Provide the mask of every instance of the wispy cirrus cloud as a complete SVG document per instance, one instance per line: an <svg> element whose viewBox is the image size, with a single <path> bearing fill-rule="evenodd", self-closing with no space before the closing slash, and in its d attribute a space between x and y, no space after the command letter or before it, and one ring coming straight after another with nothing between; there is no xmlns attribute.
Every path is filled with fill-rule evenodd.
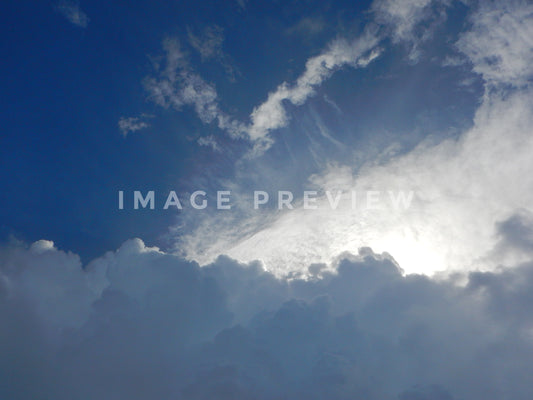
<svg viewBox="0 0 533 400"><path fill-rule="evenodd" d="M156 66L157 75L147 77L144 81L144 86L151 100L165 108L171 107L179 111L184 106L192 106L202 122L207 124L215 121L220 129L227 132L232 138L241 137L246 133L244 125L234 120L219 108L218 97L215 86L207 82L192 69L186 55L182 50L179 41L175 39L167 39L162 43L165 53L164 66Z"/></svg>
<svg viewBox="0 0 533 400"><path fill-rule="evenodd" d="M74 25L82 28L86 28L90 20L86 13L80 8L79 1L75 0L62 0L56 5L56 9L70 22Z"/></svg>
<svg viewBox="0 0 533 400"><path fill-rule="evenodd" d="M222 45L224 40L223 31L221 27L214 25L216 26L206 27L202 35L195 35L190 28L187 29L189 42L194 49L198 52L203 60L208 60L212 58L219 57L223 54Z"/></svg>
<svg viewBox="0 0 533 400"><path fill-rule="evenodd" d="M376 22L386 27L394 43L402 43L410 46L410 52L409 57L413 62L417 62L421 55L419 48L420 44L426 41L432 37L435 26L445 20L446 16L445 8L452 3L448 0L375 0L372 5L372 10L375 16Z"/></svg>
<svg viewBox="0 0 533 400"><path fill-rule="evenodd" d="M205 28L202 34L198 35L194 34L191 28L187 28L189 43L198 53L203 61L214 60L222 66L226 72L228 79L233 82L236 80L236 76L239 75L239 71L235 66L233 61L230 56L223 51L224 33L222 28L216 25Z"/></svg>
<svg viewBox="0 0 533 400"><path fill-rule="evenodd" d="M286 29L286 33L290 35L300 35L303 37L305 37L317 35L323 31L326 25L322 17L303 17L295 24Z"/></svg>
<svg viewBox="0 0 533 400"><path fill-rule="evenodd" d="M366 31L362 36L352 41L341 39L334 40L323 53L308 60L304 71L292 85L284 81L277 89L269 94L266 101L254 108L250 116L251 122L247 131L251 139L259 143L263 140L268 139L271 131L286 126L289 120L284 102L288 101L295 105L299 106L305 103L315 93L315 89L339 69L346 66L356 68L365 67L381 54L382 49L378 47L379 39L374 32Z"/></svg>
<svg viewBox="0 0 533 400"><path fill-rule="evenodd" d="M292 85L284 81L275 91L268 94L267 100L253 109L249 122L237 121L219 108L218 95L214 85L205 81L201 76L194 72L177 39L168 39L164 41L165 58L164 67L159 66L158 73L145 79L144 84L151 100L164 107L172 107L178 110L187 105L193 106L199 118L205 123L216 121L219 128L228 133L233 138L247 138L253 145L252 154L258 155L267 150L273 143L271 132L287 125L290 119L283 102L288 101L300 107L314 94L316 89L336 71L346 66L357 68L365 67L380 55L382 50L378 45L380 38L373 32L366 30L362 36L354 40L338 39L332 42L323 53L308 60L304 72ZM203 52L210 55L213 51L210 46Z"/></svg>

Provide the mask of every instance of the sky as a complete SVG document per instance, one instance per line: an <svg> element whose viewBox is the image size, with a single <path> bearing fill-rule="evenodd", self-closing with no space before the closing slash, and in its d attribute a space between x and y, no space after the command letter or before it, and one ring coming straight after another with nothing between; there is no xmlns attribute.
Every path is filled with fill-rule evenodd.
<svg viewBox="0 0 533 400"><path fill-rule="evenodd" d="M0 399L370 399L389 400L530 399L533 349L533 160L533 2L521 0L226 1L20 1L1 4L0 79L2 133L0 146Z"/></svg>

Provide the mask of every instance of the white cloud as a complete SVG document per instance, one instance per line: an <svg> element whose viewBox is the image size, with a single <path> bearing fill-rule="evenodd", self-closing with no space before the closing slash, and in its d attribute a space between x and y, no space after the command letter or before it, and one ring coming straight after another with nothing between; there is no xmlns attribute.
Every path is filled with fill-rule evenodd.
<svg viewBox="0 0 533 400"><path fill-rule="evenodd" d="M351 42L341 39L336 40L329 45L328 49L321 54L310 59L306 63L305 71L292 86L284 82L273 92L269 93L267 100L255 108L251 114L251 124L247 130L251 140L260 142L269 137L269 133L288 124L289 119L283 102L288 101L295 105L303 105L310 96L314 95L316 89L337 70L345 66L358 67L366 67L369 63L380 55L381 49L377 47L379 40L375 34L368 31L359 38Z"/></svg>
<svg viewBox="0 0 533 400"><path fill-rule="evenodd" d="M14 301L22 297L26 306L34 309L41 319L42 327L47 334L56 334L63 329L78 327L85 321L90 312L91 304L99 295L98 291L93 291L87 284L92 277L84 273L80 259L77 255L60 251L55 247L53 242L46 240L41 240L32 244L29 250L19 246L13 246L0 250L0 275L4 278L6 298Z"/></svg>
<svg viewBox="0 0 533 400"><path fill-rule="evenodd" d="M118 125L122 135L126 137L130 133L135 132L139 130L147 128L150 126L149 123L143 120L151 116L143 114L139 117L121 117L119 120Z"/></svg>
<svg viewBox="0 0 533 400"><path fill-rule="evenodd" d="M475 11L471 17L472 27L467 33L462 35L457 44L458 48L472 61L474 71L482 75L486 82L490 84L508 84L520 86L528 83L533 76L533 18L533 5L527 1L514 0L512 1L494 1L480 2L479 9Z"/></svg>
<svg viewBox="0 0 533 400"><path fill-rule="evenodd" d="M278 280L255 264L241 265L225 257L204 268L144 244L135 238L83 267L76 255L59 251L50 242L40 241L28 249L16 245L0 248L0 370L5 379L0 386L0 398L28 400L42 397L63 400L78 398L127 398L132 400L152 398L277 399L281 398L338 399L368 398L379 399L499 399L529 400L532 388L533 319L529 311L533 284L533 263L493 273L475 273L463 277L468 284L458 287L453 280L436 281L420 276L403 277L390 257L364 249L357 255L346 254L333 274L324 273L319 265L309 266L313 274L311 280ZM46 248L46 252L34 253L34 248Z"/></svg>
<svg viewBox="0 0 533 400"><path fill-rule="evenodd" d="M321 190L342 190L346 193L338 210L332 211L325 196L319 199L320 210L305 210L301 206L293 210L270 215L268 224L245 236L237 234L243 231L234 223L223 229L224 225L218 224L215 231L200 229L189 236L198 240L183 237L181 243L188 256L201 262L208 262L222 252L241 261L261 260L269 270L281 275L306 271L307 265L314 263L331 263L342 251L357 251L358 247L369 246L379 252L388 251L407 272L431 273L441 270L493 269L501 262L515 263L521 256L516 253L508 254L508 259L498 259L488 256L498 239L496 235L496 224L509 218L520 209L532 211L533 197L533 178L529 172L532 168L533 140L529 130L533 123L533 92L520 90L512 95L501 96L497 92L487 96L476 114L474 127L457 139L449 139L437 145L421 144L413 151L382 164L368 164L355 173L350 166L332 166L321 174L311 177L310 188ZM378 190L385 194L389 190L415 191L416 195L411 207L406 211L395 211L388 208L374 211L353 210L349 199L352 189L361 194L368 190ZM201 246L206 243L210 244L206 249Z"/></svg>
<svg viewBox="0 0 533 400"><path fill-rule="evenodd" d="M164 107L172 107L179 110L186 105L192 106L201 120L205 123L216 121L219 128L229 133L232 138L241 137L246 133L244 125L232 119L219 108L217 94L215 87L201 78L198 74L194 73L188 63L186 55L182 52L179 42L173 39L166 39L163 44L166 55L164 68L158 67L158 76L151 76L145 79L144 85L151 99L157 104Z"/></svg>
<svg viewBox="0 0 533 400"><path fill-rule="evenodd" d="M86 13L81 10L78 0L61 0L57 5L57 9L67 20L73 24L82 28L87 28L89 21L89 19Z"/></svg>
<svg viewBox="0 0 533 400"><path fill-rule="evenodd" d="M414 62L418 61L420 54L419 45L433 36L434 27L446 19L445 7L449 5L450 0L375 0L372 5L372 11L374 12L376 21L391 30L391 37L393 42L407 44L411 46L409 57Z"/></svg>
<svg viewBox="0 0 533 400"><path fill-rule="evenodd" d="M377 16L377 20L391 25L394 30L393 38L395 41L410 40L413 38L415 26L428 16L433 0L375 0L372 7Z"/></svg>
<svg viewBox="0 0 533 400"><path fill-rule="evenodd" d="M370 163L355 171L349 166L333 166L310 178L310 185L322 190L345 190L347 198L352 190L361 193L367 190L415 190L417 195L409 211L400 213L385 209L381 211L353 211L349 200L343 202L346 206L334 212L327 206L317 212L300 208L282 213L272 213L263 218L266 222L254 231L242 230L234 221L229 225L218 224L216 232L200 226L197 231L181 238L182 248L188 256L202 263L207 262L222 253L242 261L261 260L272 271L280 275L306 272L307 265L314 263L331 263L342 251L355 251L362 246L369 246L380 252L389 251L407 272L432 273L437 271L491 269L501 264L514 264L525 256L519 251L511 251L493 258L491 251L498 241L497 226L521 211L532 212L533 196L533 178L529 172L532 168L533 141L530 128L533 124L533 91L528 86L513 90L487 90L476 113L472 127L457 139L450 139L438 144L422 143L409 153L384 162ZM475 38L476 48L498 55L498 62L488 65L480 52L465 53L471 57L475 70L482 73L489 89L494 89L494 84L524 82L533 72L533 63L522 62L531 58L531 47L526 36L509 44L518 33L530 31L524 24L531 18L530 7L522 3L502 3L503 11L494 11L494 2L489 9L482 7L473 16L474 21L493 21L495 25L482 41L479 36L480 28L476 22L458 41L463 47ZM293 89L283 84L257 112L257 126L273 129L287 122L282 100L288 98L297 103L312 92L312 76L318 76L318 83L327 73L316 73L311 60L307 69ZM256 216L242 223L247 227ZM328 203L324 195L318 203Z"/></svg>
<svg viewBox="0 0 533 400"><path fill-rule="evenodd" d="M221 150L221 149L213 135L208 135L210 136L200 137L197 141L197 143L201 146L210 147L213 151L218 152L222 151Z"/></svg>
<svg viewBox="0 0 533 400"><path fill-rule="evenodd" d="M149 77L145 80L145 87L153 101L164 107L171 106L179 110L183 105L192 105L200 119L205 123L217 122L218 127L234 138L248 138L254 145L253 154L260 154L269 148L274 142L269 133L288 124L289 120L283 101L288 101L295 105L303 105L316 89L337 70L345 66L357 67L365 67L381 54L381 50L377 45L380 39L368 30L359 38L350 42L341 38L331 43L325 52L308 60L304 72L292 86L285 81L273 92L269 93L267 100L253 109L250 118L251 122L247 124L234 119L229 116L219 108L216 88L204 80L190 68L177 40L169 39L164 42L164 48L166 52L166 68L159 68L159 76Z"/></svg>

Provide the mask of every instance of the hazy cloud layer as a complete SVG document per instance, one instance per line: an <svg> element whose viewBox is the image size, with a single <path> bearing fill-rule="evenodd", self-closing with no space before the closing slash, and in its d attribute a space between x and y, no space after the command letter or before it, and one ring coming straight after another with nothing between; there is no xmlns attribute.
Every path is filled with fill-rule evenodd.
<svg viewBox="0 0 533 400"><path fill-rule="evenodd" d="M490 9L483 5L471 15L475 21L492 21L491 34L480 36L480 25L476 23L459 38L459 46L485 81L485 90L471 128L458 137L438 143L422 142L412 152L396 157L385 156L385 161L371 162L356 170L350 165L337 165L334 160L323 172L309 177L308 188L322 193L317 203L320 210L304 210L301 203L292 210L269 214L268 223L249 233L233 222L213 232L209 220L196 231L181 238L180 246L190 258L205 264L220 254L227 254L243 262L259 259L272 271L278 274L305 273L308 264L317 262L330 263L343 251L353 251L362 246L369 246L379 252L388 251L409 272L430 273L443 270L492 269L503 263L514 263L523 258L521 251L509 251L493 256L491 250L498 240L495 228L516 214L532 212L533 194L532 160L533 92L526 83L533 72L532 63L526 64L533 48L528 39L515 36L528 31L525 27L531 17L530 7L522 3L491 3ZM404 211L383 207L377 210L352 210L351 191L364 195L367 190L380 191L381 199L390 191L414 191L415 195L410 208ZM331 212L330 201L324 194L326 190L343 192L338 209ZM251 221L243 221L242 226L249 226ZM491 58L497 61L486 64ZM469 51L475 45L476 52Z"/></svg>
<svg viewBox="0 0 533 400"><path fill-rule="evenodd" d="M494 273L470 273L466 286L458 286L452 281L435 281L423 276L402 276L393 260L364 248L358 256L346 255L338 262L336 274L326 273L317 265L310 266L312 280L278 280L255 264L245 266L223 257L205 268L146 246L139 240L132 240L83 268L77 255L56 250L51 242L40 241L28 248L15 244L0 250L0 369L2 398L33 399L37 398L166 399L277 399L281 398L338 399L414 399L529 400L532 391L533 319L529 311L533 286L533 266L530 262Z"/></svg>
<svg viewBox="0 0 533 400"><path fill-rule="evenodd" d="M491 269L502 263L504 259L490 256L490 251L498 239L495 233L496 226L522 210L532 212L533 196L533 178L529 172L532 168L533 141L530 128L533 124L533 93L528 90L508 95L494 93L488 96L476 114L474 127L458 139L449 139L437 145L423 143L410 153L381 164L369 163L355 173L349 166L332 165L320 174L310 177L307 189L318 191L317 210L306 210L301 202L294 201L295 209L272 213L267 225L239 238L238 233L246 231L238 224L224 225L219 223L216 230L212 229L212 222L208 221L195 232L181 238L181 245L189 257L205 264L220 254L226 254L244 262L258 259L263 261L268 269L282 275L304 271L307 265L314 262L330 263L341 251L353 251L362 246L370 246L378 251L389 251L408 272L430 273L442 270ZM414 191L413 201L408 209L394 209L388 200L388 191ZM380 203L376 210L365 208L367 191L379 191ZM338 207L333 211L325 191L330 191L334 197L341 190ZM519 252L510 252L505 254L510 263L523 256ZM352 190L357 194L357 207L353 209ZM248 226L251 221L245 220L241 226Z"/></svg>

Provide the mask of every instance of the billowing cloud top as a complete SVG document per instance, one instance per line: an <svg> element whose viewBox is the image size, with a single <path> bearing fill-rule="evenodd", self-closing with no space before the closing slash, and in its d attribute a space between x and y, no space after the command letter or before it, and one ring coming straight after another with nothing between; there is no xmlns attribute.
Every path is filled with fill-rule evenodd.
<svg viewBox="0 0 533 400"><path fill-rule="evenodd" d="M319 265L310 265L311 280L279 280L255 264L243 265L224 257L204 268L145 245L138 239L126 242L115 252L111 252L82 268L78 256L57 250L51 242L39 241L28 249L16 244L0 250L0 339L2 382L0 396L7 399L71 398L276 399L280 398L343 399L356 398L391 399L529 399L532 388L533 321L529 309L533 284L533 266L530 262L494 273L473 273L463 277L467 284L459 287L454 280L435 281L423 276L403 276L393 259L364 248L358 255L346 255L338 262L336 274L324 272Z"/></svg>

